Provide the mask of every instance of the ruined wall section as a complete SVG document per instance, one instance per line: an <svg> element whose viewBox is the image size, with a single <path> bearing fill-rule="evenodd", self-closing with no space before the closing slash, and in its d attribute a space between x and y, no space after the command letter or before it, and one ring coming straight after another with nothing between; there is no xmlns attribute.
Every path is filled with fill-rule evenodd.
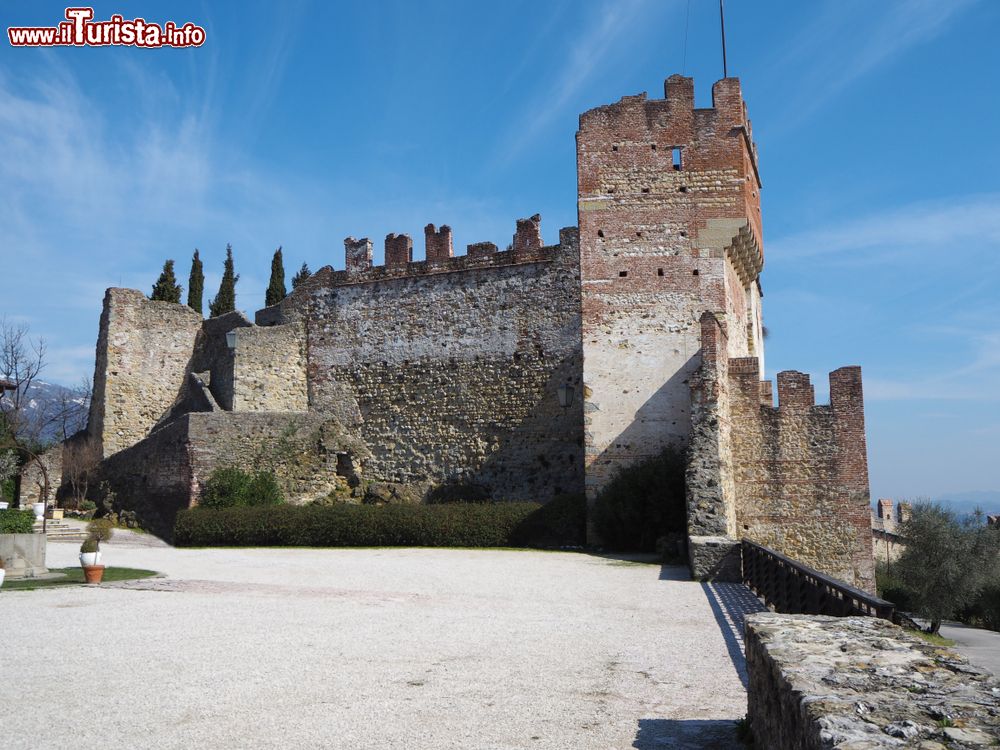
<svg viewBox="0 0 1000 750"><path fill-rule="evenodd" d="M686 446L690 433L690 381L698 367L701 344L700 317L706 311L722 313L726 321L728 356L749 355L759 319L759 296L752 293L761 269L759 189L756 158L737 79L725 79L714 84L712 109L694 109L693 80L675 75L666 81L664 100L647 100L645 93L582 114L577 135L586 419L587 493L591 499L618 469L658 453L667 444Z"/></svg>
<svg viewBox="0 0 1000 750"><path fill-rule="evenodd" d="M361 436L371 453L362 466L365 479L393 482L455 485L459 491L483 492L493 498L548 500L556 493L582 490L582 420L578 249L576 229L562 230L558 246L541 246L537 217L519 223L518 249L491 253L485 243L478 243L477 254L451 258L444 229L427 232L430 242L440 244L431 261L335 271L324 269L282 303L281 318L270 313L268 321L302 320L306 328L310 409L341 421L348 430ZM563 383L575 388L576 398L569 408L559 406L557 390Z"/></svg>
<svg viewBox="0 0 1000 750"><path fill-rule="evenodd" d="M301 322L269 327L246 327L238 329L235 348L232 353L233 385L232 410L238 412L305 412L308 408L308 395L305 330Z"/></svg>
<svg viewBox="0 0 1000 750"><path fill-rule="evenodd" d="M202 326L202 316L185 305L149 300L143 293L135 290L113 288L106 291L97 346L93 396L87 430L101 443L103 456L110 456L139 442L183 398L188 368L197 336Z"/></svg>
<svg viewBox="0 0 1000 750"><path fill-rule="evenodd" d="M874 568L871 539L870 506L861 375L860 367L842 367L830 374L830 405L815 405L813 388L807 374L789 371L777 375L778 407L772 405L770 383L762 387L759 377L759 364L753 357L729 361L732 472L735 480L735 510L738 535L759 543L860 588L874 592Z"/></svg>

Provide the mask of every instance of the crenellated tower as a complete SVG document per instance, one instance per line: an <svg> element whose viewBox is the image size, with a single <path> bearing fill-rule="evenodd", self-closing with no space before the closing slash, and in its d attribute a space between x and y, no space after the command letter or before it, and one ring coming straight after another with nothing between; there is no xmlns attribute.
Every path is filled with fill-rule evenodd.
<svg viewBox="0 0 1000 750"><path fill-rule="evenodd" d="M590 500L618 469L658 453L667 443L686 447L691 431L691 379L700 363L701 335L700 316L707 311L717 315L728 331L728 357L755 357L763 369L760 274L762 267L760 188L757 154L738 79L727 78L714 83L711 109L695 109L693 79L674 75L665 81L665 99L648 99L644 93L583 113L577 135L578 205L581 256L583 349L586 421L587 493Z"/></svg>

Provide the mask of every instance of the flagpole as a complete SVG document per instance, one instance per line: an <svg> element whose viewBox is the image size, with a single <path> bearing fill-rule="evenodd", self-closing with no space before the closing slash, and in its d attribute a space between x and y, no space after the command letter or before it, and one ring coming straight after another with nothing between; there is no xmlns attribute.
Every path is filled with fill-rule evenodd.
<svg viewBox="0 0 1000 750"><path fill-rule="evenodd" d="M721 28L722 50L724 78L728 78L726 51L725 22L724 13L724 0L720 0L720 20Z"/></svg>

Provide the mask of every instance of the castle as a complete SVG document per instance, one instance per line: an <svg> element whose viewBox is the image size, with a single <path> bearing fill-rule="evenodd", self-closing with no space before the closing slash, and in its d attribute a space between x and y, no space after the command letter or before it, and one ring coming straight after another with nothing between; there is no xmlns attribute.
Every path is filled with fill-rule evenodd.
<svg viewBox="0 0 1000 750"><path fill-rule="evenodd" d="M518 221L508 250L480 241L456 257L449 226L424 228L425 261L412 261L413 240L403 233L385 237L385 265L375 266L370 240L345 239L346 269L322 268L277 305L258 311L253 322L237 312L206 320L186 306L152 301L136 290L108 289L100 325L90 421L85 439L100 444L103 475L126 505L140 509L146 524L166 529L177 510L197 503L202 483L217 465L273 466L293 499L306 502L363 482L387 496L475 493L497 499L544 501L560 493L585 492L590 502L615 473L672 445L687 449L688 548L693 572L700 577L731 575L738 538L750 538L865 589L874 588L864 421L860 367L843 367L830 375L830 405L816 405L808 375L788 371L777 374L777 407L764 371L760 276L763 264L758 158L738 78L714 83L711 108L695 109L693 80L672 75L662 100L633 95L582 114L577 135L578 227L560 229L558 245L544 245L538 215Z"/></svg>

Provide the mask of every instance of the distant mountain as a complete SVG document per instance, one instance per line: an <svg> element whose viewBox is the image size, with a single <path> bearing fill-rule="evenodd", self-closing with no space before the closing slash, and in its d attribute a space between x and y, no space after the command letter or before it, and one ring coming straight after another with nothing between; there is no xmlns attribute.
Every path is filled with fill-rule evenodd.
<svg viewBox="0 0 1000 750"><path fill-rule="evenodd" d="M34 381L22 394L21 409L28 427L26 431L30 434L37 434L41 443L57 442L77 432L86 426L89 407L88 395L80 389L76 389L57 384L40 381ZM5 406L10 403L10 395L4 397Z"/></svg>
<svg viewBox="0 0 1000 750"><path fill-rule="evenodd" d="M1000 490L986 490L944 494L935 499L959 512L967 513L979 508L989 515L1000 514Z"/></svg>

